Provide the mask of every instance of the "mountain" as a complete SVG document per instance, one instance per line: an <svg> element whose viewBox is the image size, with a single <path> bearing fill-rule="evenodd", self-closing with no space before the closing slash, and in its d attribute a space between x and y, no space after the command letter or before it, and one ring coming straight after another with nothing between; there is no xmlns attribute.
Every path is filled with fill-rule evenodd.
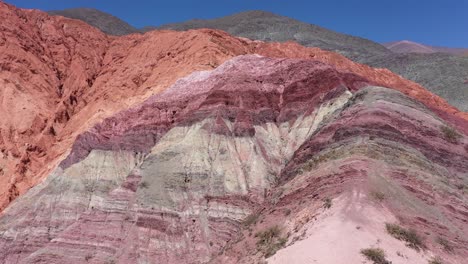
<svg viewBox="0 0 468 264"><path fill-rule="evenodd" d="M120 36L139 32L139 30L133 27L124 21L112 15L95 9L89 8L71 8L71 9L48 11L50 15L62 16L74 19L78 19L83 21L99 29L105 33L111 35L115 35Z"/></svg>
<svg viewBox="0 0 468 264"><path fill-rule="evenodd" d="M311 24L301 22L297 20L263 11L248 11L232 15L215 19L207 20L191 20L186 22L163 25L159 29L184 30L202 28L213 28L225 31L233 35L257 40L278 42L295 41L306 46L312 46L327 50L338 52L355 61L363 61L375 56L390 53L385 47L375 42L362 38L336 32ZM146 31L151 28L145 28Z"/></svg>
<svg viewBox="0 0 468 264"><path fill-rule="evenodd" d="M2 119L0 125L0 169L2 211L0 217L0 263L210 263L310 263L359 263L379 257L385 263L426 263L436 257L447 263L462 263L468 256L467 205L468 113L461 112L419 85L385 69L377 69L354 62L339 54L293 43L270 43L234 37L220 30L156 31L119 37L109 36L81 21L48 15L37 10L23 10L0 2L0 91Z"/></svg>
<svg viewBox="0 0 468 264"><path fill-rule="evenodd" d="M467 54L468 48L458 48L436 47L430 46L410 41L405 40L401 41L385 43L383 45L392 51L396 53L434 53L438 52L451 54L456 55L462 55Z"/></svg>
<svg viewBox="0 0 468 264"><path fill-rule="evenodd" d="M405 54L398 54L383 56L379 58L374 58L373 61L368 63L369 66L387 68L393 72L418 83L445 99L451 104L464 111L468 111L468 57L463 57L441 53L424 54L410 53Z"/></svg>
<svg viewBox="0 0 468 264"><path fill-rule="evenodd" d="M375 67L387 68L411 80L421 84L434 93L444 98L450 103L463 111L468 111L468 95L467 91L468 69L467 65L468 57L436 55L430 54L417 56L396 54L390 51L380 44L364 39L334 32L317 26L305 23L289 18L262 11L249 11L221 18L209 20L195 20L162 26L161 29L184 30L196 28L214 28L226 31L236 36L265 41L295 41L303 45L317 47L327 50L338 52L355 61ZM442 48L429 47L416 43L402 43L394 45L394 49L411 50L417 50L430 53L434 50L447 52ZM447 60L440 60L439 57L445 57ZM422 74L418 74L421 69Z"/></svg>
<svg viewBox="0 0 468 264"><path fill-rule="evenodd" d="M228 16L209 20L196 19L185 22L164 25L160 27L148 26L139 30L145 32L157 29L167 29L181 31L192 29L208 28L219 29L236 36L257 40L273 42L281 42L294 41L306 46L317 47L327 50L337 52L355 61L367 64L374 67L387 68L404 77L419 83L463 111L468 111L468 96L466 92L468 76L468 51L464 49L457 49L429 46L409 41L404 41L388 43L382 45L365 39L335 32L315 25L305 23L286 17L263 11L248 11ZM108 21L109 14L103 13L97 16L104 21ZM432 55L437 52L458 55L453 57L448 57L444 55ZM412 55L407 53L424 53L428 55ZM106 32L105 27L95 26ZM136 32L132 31L125 34Z"/></svg>

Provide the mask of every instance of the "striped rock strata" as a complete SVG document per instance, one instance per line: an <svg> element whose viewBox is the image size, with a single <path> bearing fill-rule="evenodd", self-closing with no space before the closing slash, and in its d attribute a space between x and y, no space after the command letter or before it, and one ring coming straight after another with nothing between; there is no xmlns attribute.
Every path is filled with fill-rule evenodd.
<svg viewBox="0 0 468 264"><path fill-rule="evenodd" d="M447 263L461 263L468 256L466 191L468 171L468 122L430 104L425 104L399 91L378 86L377 79L315 60L266 58L256 55L234 57L212 71L196 72L179 80L169 88L138 105L109 117L78 136L69 154L45 180L12 203L0 219L0 263L258 263L265 260L272 263L302 263L311 262L326 263L363 262L360 249L377 245L383 248L393 263L426 263L431 256L441 255ZM416 229L424 238L424 250L416 251L382 231L388 221ZM263 245L262 232L276 226L278 231ZM453 250L446 253L435 241L442 236ZM322 209L325 199L331 209ZM383 199L374 199L376 192Z"/></svg>
<svg viewBox="0 0 468 264"><path fill-rule="evenodd" d="M264 56L313 59L332 65L338 69L366 77L373 84L397 89L410 96L419 100L457 126L467 116L420 86L384 69L375 69L355 63L337 54L314 48L307 48L294 43L266 43L233 37L222 31L210 30L194 30L185 32L159 31L122 37L108 36L82 22L57 16L53 17L36 10L23 10L0 2L0 98L2 102L0 109L3 117L0 121L0 211L16 198L44 179L66 155L77 136L105 118L129 107L140 103L152 95L163 91L177 80L195 71L212 69L235 56L247 54L259 54Z"/></svg>

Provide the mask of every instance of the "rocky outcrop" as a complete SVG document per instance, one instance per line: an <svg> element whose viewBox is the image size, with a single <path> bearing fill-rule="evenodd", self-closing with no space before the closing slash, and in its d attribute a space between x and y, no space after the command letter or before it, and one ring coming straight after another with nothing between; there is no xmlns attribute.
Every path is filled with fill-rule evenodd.
<svg viewBox="0 0 468 264"><path fill-rule="evenodd" d="M68 156L46 180L15 201L0 219L0 247L3 263L136 263L140 262L197 263L257 263L265 258L271 263L283 263L285 258L300 261L305 259L341 263L350 259L362 262L361 247L370 247L379 240L394 262L426 263L433 254L442 255L447 262L460 263L467 256L465 190L457 187L465 185L468 168L464 162L468 157L465 119L456 119L457 130L452 120L445 120L436 110L397 90L373 86L369 78L316 60L268 58L256 55L234 57L213 70L193 73L141 104L107 118L79 136ZM386 221L397 222L425 233L425 250L417 252L385 233L371 230L385 230ZM302 245L316 245L327 229L319 224L329 222L341 227L343 232L362 231L340 235L349 244L316 249L328 250L331 256L312 251L297 253ZM442 235L454 252L447 254L434 241ZM377 216L363 220L359 207ZM264 233L273 235L267 245L262 244ZM324 201L329 202L330 212L322 208ZM327 235L329 244L339 237ZM348 254L331 254L344 249Z"/></svg>

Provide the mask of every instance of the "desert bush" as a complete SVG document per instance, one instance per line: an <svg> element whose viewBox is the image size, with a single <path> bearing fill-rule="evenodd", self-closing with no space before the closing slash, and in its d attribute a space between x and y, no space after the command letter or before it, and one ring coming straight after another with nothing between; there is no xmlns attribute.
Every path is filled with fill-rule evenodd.
<svg viewBox="0 0 468 264"><path fill-rule="evenodd" d="M85 261L87 262L93 258L93 255L90 253L85 256Z"/></svg>
<svg viewBox="0 0 468 264"><path fill-rule="evenodd" d="M247 227L252 225L256 223L259 217L259 214L257 213L252 213L243 220L242 224Z"/></svg>
<svg viewBox="0 0 468 264"><path fill-rule="evenodd" d="M279 249L283 248L287 241L287 238L281 236L281 229L276 225L256 233L255 236L258 239L256 244L258 250L262 252L266 258L271 256L275 254Z"/></svg>
<svg viewBox="0 0 468 264"><path fill-rule="evenodd" d="M402 227L397 224L386 223L386 229L389 234L399 240L405 241L407 246L414 249L418 251L421 249L425 248L425 246L423 240L415 230L411 229L406 229Z"/></svg>
<svg viewBox="0 0 468 264"><path fill-rule="evenodd" d="M322 201L324 201L323 208L327 209L331 208L332 204L332 199L330 198L326 198Z"/></svg>
<svg viewBox="0 0 468 264"><path fill-rule="evenodd" d="M457 143L459 139L461 136L454 128L447 126L441 126L441 130L443 134L445 139L450 142L455 143Z"/></svg>
<svg viewBox="0 0 468 264"><path fill-rule="evenodd" d="M139 185L140 187L145 189L149 187L149 183L145 181L142 181Z"/></svg>
<svg viewBox="0 0 468 264"><path fill-rule="evenodd" d="M453 247L447 239L446 241L446 239L439 236L438 238L437 236L436 242L442 246L445 251L449 252L453 252Z"/></svg>
<svg viewBox="0 0 468 264"><path fill-rule="evenodd" d="M365 256L367 259L371 261L375 264L391 264L391 262L386 259L386 256L384 251L380 248L366 248L368 249L363 249L361 250L361 254Z"/></svg>
<svg viewBox="0 0 468 264"><path fill-rule="evenodd" d="M442 259L439 257L435 257L431 258L428 262L428 264L443 264Z"/></svg>
<svg viewBox="0 0 468 264"><path fill-rule="evenodd" d="M377 191L373 191L370 193L371 197L372 197L376 200L380 202L382 202L385 198L385 194L383 192Z"/></svg>

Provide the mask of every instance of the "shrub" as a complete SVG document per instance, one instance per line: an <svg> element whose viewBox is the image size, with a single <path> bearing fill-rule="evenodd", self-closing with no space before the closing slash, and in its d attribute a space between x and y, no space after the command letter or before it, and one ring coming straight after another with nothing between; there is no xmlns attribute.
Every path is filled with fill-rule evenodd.
<svg viewBox="0 0 468 264"><path fill-rule="evenodd" d="M441 126L441 130L446 140L453 143L457 143L459 138L462 136L453 128L448 126Z"/></svg>
<svg viewBox="0 0 468 264"><path fill-rule="evenodd" d="M407 246L414 249L418 251L422 248L426 248L425 247L423 240L415 230L411 229L406 229L402 227L397 224L394 224L386 223L386 229L389 234L399 240L405 241Z"/></svg>
<svg viewBox="0 0 468 264"><path fill-rule="evenodd" d="M149 183L145 181L143 181L140 183L140 187L142 188L146 188L145 189L149 187Z"/></svg>
<svg viewBox="0 0 468 264"><path fill-rule="evenodd" d="M371 261L375 264L391 264L391 262L386 259L385 253L382 249L378 248L366 248L368 249L363 249L361 250L361 254L365 256L367 259Z"/></svg>
<svg viewBox="0 0 468 264"><path fill-rule="evenodd" d="M259 217L259 214L257 213L252 213L243 220L243 225L247 227L252 225L256 223Z"/></svg>
<svg viewBox="0 0 468 264"><path fill-rule="evenodd" d="M373 191L369 194L371 194L371 198L372 197L376 200L380 202L382 202L385 198L385 194L383 192L377 191Z"/></svg>
<svg viewBox="0 0 468 264"><path fill-rule="evenodd" d="M89 253L89 255L88 253L85 257L85 261L87 262L93 258L93 255Z"/></svg>
<svg viewBox="0 0 468 264"><path fill-rule="evenodd" d="M262 252L266 258L267 258L275 254L279 249L283 248L287 241L287 238L281 236L281 229L276 225L263 231L257 232L254 236L259 239L256 244L258 250Z"/></svg>
<svg viewBox="0 0 468 264"><path fill-rule="evenodd" d="M453 248L449 241L444 238L443 238L439 236L438 238L437 236L436 242L440 244L443 248L445 251L449 252L453 252Z"/></svg>
<svg viewBox="0 0 468 264"><path fill-rule="evenodd" d="M443 264L442 259L439 257L434 257L428 261L428 264Z"/></svg>
<svg viewBox="0 0 468 264"><path fill-rule="evenodd" d="M331 208L332 204L332 199L330 198L325 198L324 201L323 208L327 209Z"/></svg>

